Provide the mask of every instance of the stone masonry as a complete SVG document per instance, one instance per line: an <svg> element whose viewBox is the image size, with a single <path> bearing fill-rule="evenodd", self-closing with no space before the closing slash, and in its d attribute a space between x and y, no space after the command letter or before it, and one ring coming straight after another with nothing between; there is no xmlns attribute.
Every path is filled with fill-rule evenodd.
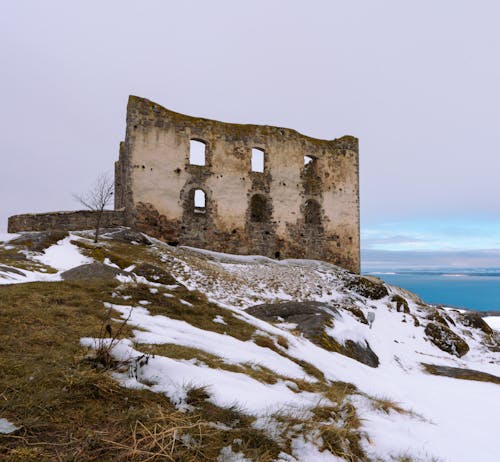
<svg viewBox="0 0 500 462"><path fill-rule="evenodd" d="M72 231L77 230L94 229L96 225L96 212L88 210L78 211L56 212L33 214L26 214L11 216L8 220L8 232L15 233L22 231L35 231L58 230ZM104 211L101 218L101 228L111 228L125 225L125 216L123 212L117 211Z"/></svg>
<svg viewBox="0 0 500 462"><path fill-rule="evenodd" d="M358 140L350 135L330 141L311 138L290 129L266 126L232 124L178 114L141 97L131 96L128 101L126 136L120 147L119 159L115 166L115 209L124 211L126 224L174 245L185 245L238 254L259 254L274 258L309 258L326 260L355 272L360 270ZM203 142L204 162L193 162L190 152L191 141ZM264 154L263 172L252 168L252 156L255 149ZM205 200L196 204L196 197L201 197Z"/></svg>

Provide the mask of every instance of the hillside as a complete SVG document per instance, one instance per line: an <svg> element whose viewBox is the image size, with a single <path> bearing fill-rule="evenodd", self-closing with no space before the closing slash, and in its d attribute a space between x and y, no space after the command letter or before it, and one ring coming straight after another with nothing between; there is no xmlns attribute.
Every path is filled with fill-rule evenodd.
<svg viewBox="0 0 500 462"><path fill-rule="evenodd" d="M425 304L415 295L372 278L360 277L325 262L304 260L273 260L257 256L236 256L183 247L174 247L126 229L109 231L97 245L87 233L33 233L0 236L0 361L0 454L4 460L139 460L245 462L250 461L497 461L500 450L496 441L500 411L500 335L475 314Z"/></svg>

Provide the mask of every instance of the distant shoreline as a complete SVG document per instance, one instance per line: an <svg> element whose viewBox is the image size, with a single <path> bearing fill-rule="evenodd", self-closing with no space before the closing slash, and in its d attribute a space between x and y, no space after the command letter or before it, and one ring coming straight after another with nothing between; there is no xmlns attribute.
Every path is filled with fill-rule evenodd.
<svg viewBox="0 0 500 462"><path fill-rule="evenodd" d="M469 310L467 311L472 311L477 313L480 314L481 317L496 316L496 317L500 316L500 311L481 311L473 310Z"/></svg>
<svg viewBox="0 0 500 462"><path fill-rule="evenodd" d="M465 311L478 314L482 317L495 316L497 317L500 316L500 311L481 311L474 309L463 307L458 307L450 305L444 304L435 304L431 303L430 305L435 306L441 306L444 308L449 308L449 309Z"/></svg>

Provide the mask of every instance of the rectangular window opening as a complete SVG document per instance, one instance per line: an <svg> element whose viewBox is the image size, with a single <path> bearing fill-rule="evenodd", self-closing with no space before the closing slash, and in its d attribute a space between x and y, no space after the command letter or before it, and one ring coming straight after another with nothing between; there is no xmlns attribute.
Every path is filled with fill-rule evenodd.
<svg viewBox="0 0 500 462"><path fill-rule="evenodd" d="M194 165L205 166L205 154L206 146L204 142L192 139L190 142L190 149L189 164Z"/></svg>
<svg viewBox="0 0 500 462"><path fill-rule="evenodd" d="M252 148L251 166L251 170L252 172L256 172L263 173L264 171L264 151L261 149L256 148Z"/></svg>

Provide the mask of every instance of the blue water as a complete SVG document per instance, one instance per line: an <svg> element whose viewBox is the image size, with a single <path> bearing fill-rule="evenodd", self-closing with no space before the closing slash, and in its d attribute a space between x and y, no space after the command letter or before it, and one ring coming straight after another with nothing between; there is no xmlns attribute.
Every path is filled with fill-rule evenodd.
<svg viewBox="0 0 500 462"><path fill-rule="evenodd" d="M488 269L469 269L411 270L396 270L366 271L364 274L377 276L386 282L409 290L417 294L426 302L433 304L440 304L483 311L500 311L500 268Z"/></svg>

